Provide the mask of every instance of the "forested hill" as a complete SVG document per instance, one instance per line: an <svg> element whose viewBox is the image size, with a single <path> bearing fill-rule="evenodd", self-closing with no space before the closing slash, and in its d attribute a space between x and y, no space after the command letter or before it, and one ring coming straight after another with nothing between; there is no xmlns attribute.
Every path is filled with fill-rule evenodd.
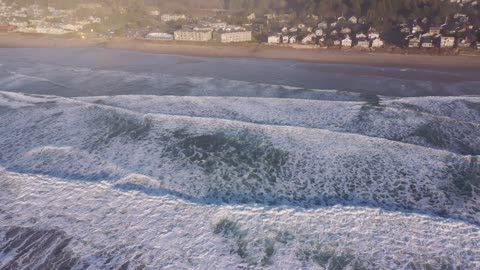
<svg viewBox="0 0 480 270"><path fill-rule="evenodd" d="M178 0L174 1L168 0L101 0L97 1L85 0L4 0L4 2L14 2L20 5L37 3L41 5L48 4L61 7L72 7L79 3L86 3L95 2L113 8L134 6L148 8L154 7L169 12L177 11L189 13L199 9L224 9L233 11L254 12L261 13L276 12L280 13L284 12L301 16L313 14L323 17L354 16L365 16L370 21L377 21L392 20L399 21L403 19L425 17L429 18L432 22L437 23L444 21L446 16L456 12L463 12L474 16L472 17L480 18L479 5L472 5L471 2L479 2L478 0L464 1L469 3L462 5L457 3L453 3L449 0Z"/></svg>

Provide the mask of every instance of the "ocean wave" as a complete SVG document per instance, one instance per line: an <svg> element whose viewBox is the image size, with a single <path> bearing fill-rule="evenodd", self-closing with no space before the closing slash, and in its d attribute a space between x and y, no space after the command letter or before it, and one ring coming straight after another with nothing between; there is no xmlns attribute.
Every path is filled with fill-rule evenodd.
<svg viewBox="0 0 480 270"><path fill-rule="evenodd" d="M53 176L89 180L102 178L113 182L132 173L146 176L148 181L122 183L143 187L150 194L166 192L205 203L258 203L270 205L295 205L305 207L339 204L371 205L388 209L425 212L435 215L459 218L476 223L480 222L476 206L479 184L479 162L477 156L465 156L446 151L357 134L291 126L265 125L223 119L136 113L128 110L62 98L48 108L40 105L17 110L0 119L3 128L0 145L3 163L14 171L38 173ZM53 140L60 148L48 147Z"/></svg>

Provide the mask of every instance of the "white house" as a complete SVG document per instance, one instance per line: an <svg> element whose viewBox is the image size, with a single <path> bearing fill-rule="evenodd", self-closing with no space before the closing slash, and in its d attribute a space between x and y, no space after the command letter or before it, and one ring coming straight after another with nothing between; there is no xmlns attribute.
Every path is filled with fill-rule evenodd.
<svg viewBox="0 0 480 270"><path fill-rule="evenodd" d="M328 27L328 23L325 21L323 21L318 24L318 28L323 29L327 29Z"/></svg>
<svg viewBox="0 0 480 270"><path fill-rule="evenodd" d="M318 29L315 31L315 35L318 36L323 36L324 32L323 33L323 29Z"/></svg>
<svg viewBox="0 0 480 270"><path fill-rule="evenodd" d="M163 14L161 17L161 21L164 22L175 21L183 19L184 20L186 19L186 15L182 14Z"/></svg>
<svg viewBox="0 0 480 270"><path fill-rule="evenodd" d="M420 26L416 25L412 27L412 33L423 32L423 30Z"/></svg>
<svg viewBox="0 0 480 270"><path fill-rule="evenodd" d="M356 16L352 16L349 18L349 22L351 22L353 24L357 24L358 22L358 18Z"/></svg>
<svg viewBox="0 0 480 270"><path fill-rule="evenodd" d="M377 32L371 32L368 34L368 38L371 40L375 39L380 37L380 34Z"/></svg>
<svg viewBox="0 0 480 270"><path fill-rule="evenodd" d="M288 44L289 42L289 36L285 35L283 36L282 37L282 43L284 44Z"/></svg>
<svg viewBox="0 0 480 270"><path fill-rule="evenodd" d="M341 32L343 34L349 34L353 31L348 27L346 27L342 29Z"/></svg>
<svg viewBox="0 0 480 270"><path fill-rule="evenodd" d="M341 46L344 47L352 47L352 40L349 35L346 35L345 40L344 38L341 42Z"/></svg>
<svg viewBox="0 0 480 270"><path fill-rule="evenodd" d="M455 37L450 37L442 36L440 39L440 47L443 48L450 48L454 47L455 41Z"/></svg>
<svg viewBox="0 0 480 270"><path fill-rule="evenodd" d="M281 41L281 36L279 35L271 35L273 36L269 36L268 39L268 43L271 44L279 44Z"/></svg>
<svg viewBox="0 0 480 270"><path fill-rule="evenodd" d="M370 44L370 42L368 40L364 39L363 40L359 40L357 44L357 47L364 48L369 48Z"/></svg>
<svg viewBox="0 0 480 270"><path fill-rule="evenodd" d="M301 40L302 44L310 44L315 43L316 39L316 35L314 34L310 34L308 35Z"/></svg>
<svg viewBox="0 0 480 270"><path fill-rule="evenodd" d="M360 40L361 39L365 39L368 37L363 33L357 33L356 35L356 39Z"/></svg>
<svg viewBox="0 0 480 270"><path fill-rule="evenodd" d="M291 44L295 44L296 42L296 36L291 36L289 40L290 45Z"/></svg>
<svg viewBox="0 0 480 270"><path fill-rule="evenodd" d="M383 40L380 39L380 38L377 38L373 39L371 47L376 48L380 48L384 46L384 44Z"/></svg>

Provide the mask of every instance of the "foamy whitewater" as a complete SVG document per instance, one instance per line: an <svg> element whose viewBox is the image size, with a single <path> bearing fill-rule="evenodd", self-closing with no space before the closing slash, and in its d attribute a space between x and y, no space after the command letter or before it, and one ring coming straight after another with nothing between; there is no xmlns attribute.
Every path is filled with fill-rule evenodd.
<svg viewBox="0 0 480 270"><path fill-rule="evenodd" d="M0 269L480 269L480 81L473 79L480 74L387 68L312 64L266 60L200 58L154 55L97 49L0 49Z"/></svg>

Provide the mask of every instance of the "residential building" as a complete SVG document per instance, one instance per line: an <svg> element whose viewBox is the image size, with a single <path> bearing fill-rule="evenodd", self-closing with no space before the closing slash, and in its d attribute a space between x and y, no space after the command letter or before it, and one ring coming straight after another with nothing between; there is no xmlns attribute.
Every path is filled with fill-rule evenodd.
<svg viewBox="0 0 480 270"><path fill-rule="evenodd" d="M379 33L375 31L376 32L369 32L368 34L368 38L371 40L378 38L380 38L380 34Z"/></svg>
<svg viewBox="0 0 480 270"><path fill-rule="evenodd" d="M256 19L256 14L255 13L251 13L251 14L247 16L247 19L251 21Z"/></svg>
<svg viewBox="0 0 480 270"><path fill-rule="evenodd" d="M289 43L291 44L295 44L297 41L297 37L295 36L291 36L289 39Z"/></svg>
<svg viewBox="0 0 480 270"><path fill-rule="evenodd" d="M343 34L349 34L353 31L348 27L346 27L342 29L341 32Z"/></svg>
<svg viewBox="0 0 480 270"><path fill-rule="evenodd" d="M252 32L250 31L220 31L218 32L214 32L213 34L213 38L214 40L222 43L243 42L248 42L252 41Z"/></svg>
<svg viewBox="0 0 480 270"><path fill-rule="evenodd" d="M282 37L282 43L284 44L288 44L289 42L289 36L285 35L283 36Z"/></svg>
<svg viewBox="0 0 480 270"><path fill-rule="evenodd" d="M358 20L356 16L352 16L349 18L349 22L353 24L357 24L358 22Z"/></svg>
<svg viewBox="0 0 480 270"><path fill-rule="evenodd" d="M367 36L363 33L357 33L356 36L357 41L358 40L362 40L367 38Z"/></svg>
<svg viewBox="0 0 480 270"><path fill-rule="evenodd" d="M372 42L371 47L376 48L380 48L384 46L384 41L379 38L376 38L372 40Z"/></svg>
<svg viewBox="0 0 480 270"><path fill-rule="evenodd" d="M417 38L412 38L408 40L408 47L411 48L416 48L420 47L420 40Z"/></svg>
<svg viewBox="0 0 480 270"><path fill-rule="evenodd" d="M323 29L324 29L324 30L328 28L328 23L325 21L323 21L318 24L318 28Z"/></svg>
<svg viewBox="0 0 480 270"><path fill-rule="evenodd" d="M464 38L459 40L457 46L460 48L469 48L471 46L471 42L470 39L466 38Z"/></svg>
<svg viewBox="0 0 480 270"><path fill-rule="evenodd" d="M370 42L368 40L364 39L360 40L358 40L357 45L356 47L365 48L369 48L370 46Z"/></svg>
<svg viewBox="0 0 480 270"><path fill-rule="evenodd" d="M175 40L186 41L198 41L203 42L208 41L212 39L212 32L210 31L199 31L189 30L181 29L183 30L178 30L174 32L174 38Z"/></svg>
<svg viewBox="0 0 480 270"><path fill-rule="evenodd" d="M319 37L322 36L323 36L324 32L323 29L318 29L315 31L315 35Z"/></svg>
<svg viewBox="0 0 480 270"><path fill-rule="evenodd" d="M420 37L421 45L422 48L432 48L434 47L433 40L433 36L429 34L425 34L427 35L423 35Z"/></svg>
<svg viewBox="0 0 480 270"><path fill-rule="evenodd" d="M161 17L161 21L164 22L175 21L183 19L184 20L186 19L186 15L182 14L163 14Z"/></svg>
<svg viewBox="0 0 480 270"><path fill-rule="evenodd" d="M412 31L410 32L414 33L412 34L419 33L423 32L423 29L418 25L416 25L412 27Z"/></svg>
<svg viewBox="0 0 480 270"><path fill-rule="evenodd" d="M308 44L312 44L316 42L316 37L318 37L314 34L310 34L308 35L302 39L301 43L305 45Z"/></svg>
<svg viewBox="0 0 480 270"><path fill-rule="evenodd" d="M174 38L174 36L170 34L166 33L157 33L153 32L151 33L147 33L149 34L145 35L145 39L156 40L173 40Z"/></svg>
<svg viewBox="0 0 480 270"><path fill-rule="evenodd" d="M450 37L442 36L440 39L440 47L443 48L450 48L454 47L455 43L455 37Z"/></svg>
<svg viewBox="0 0 480 270"><path fill-rule="evenodd" d="M347 36L341 41L341 46L344 47L352 47L352 40L349 35L345 35Z"/></svg>
<svg viewBox="0 0 480 270"><path fill-rule="evenodd" d="M278 35L273 35L268 37L268 43L271 44L277 44L281 43L282 39L281 35L280 35L276 34Z"/></svg>

